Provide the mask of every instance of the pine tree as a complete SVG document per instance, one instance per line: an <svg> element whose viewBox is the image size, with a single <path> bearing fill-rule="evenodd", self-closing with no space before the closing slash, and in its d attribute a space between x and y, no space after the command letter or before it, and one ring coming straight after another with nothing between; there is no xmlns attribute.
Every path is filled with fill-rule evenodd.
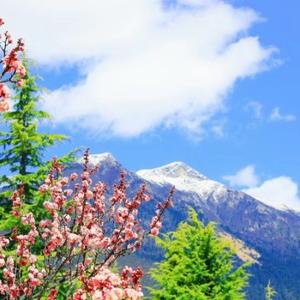
<svg viewBox="0 0 300 300"><path fill-rule="evenodd" d="M269 280L267 287L265 289L265 296L266 300L271 300L275 297L277 293L276 292L273 288Z"/></svg>
<svg viewBox="0 0 300 300"><path fill-rule="evenodd" d="M211 223L206 226L199 220L195 211L191 209L189 221L181 223L176 231L165 235L161 238L157 238L157 244L165 250L165 259L156 265L150 272L151 276L156 282L157 286L149 288L152 299L169 300L174 299L187 300L191 299L196 300L232 300L245 299L244 289L247 285L248 279L248 275L246 271L247 264L244 264L239 267L235 267L234 251L230 245L217 235L214 223Z"/></svg>
<svg viewBox="0 0 300 300"><path fill-rule="evenodd" d="M10 209L10 201L7 201L10 197L13 191L22 185L24 189L24 198L27 203L34 203L34 195L48 170L48 165L44 158L45 151L56 142L65 140L67 136L59 134L51 134L40 132L38 126L42 121L50 118L50 115L46 112L38 109L38 103L40 99L40 91L36 83L36 78L30 74L28 63L25 59L24 64L26 68L26 75L23 79L23 83L21 87L16 86L15 90L14 105L12 111L6 112L1 115L3 119L5 131L0 131L0 145L2 148L0 155L0 167L11 174L9 176L5 175L0 176L0 183L2 187L0 202L2 205L2 214L4 213L3 206L6 212ZM66 162L72 160L72 155L67 155L60 160Z"/></svg>

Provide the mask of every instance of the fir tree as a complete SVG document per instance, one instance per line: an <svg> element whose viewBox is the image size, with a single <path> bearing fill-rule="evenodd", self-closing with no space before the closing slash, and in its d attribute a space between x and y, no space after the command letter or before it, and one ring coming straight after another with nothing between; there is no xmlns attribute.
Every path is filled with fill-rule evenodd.
<svg viewBox="0 0 300 300"><path fill-rule="evenodd" d="M39 131L39 125L42 121L50 118L50 115L46 112L38 109L38 103L40 99L40 91L36 83L36 78L30 74L27 61L23 61L26 68L26 74L23 79L22 86L16 86L13 109L11 111L1 114L4 124L5 131L0 131L0 145L2 148L0 155L0 167L5 168L7 174L9 169L10 176L4 175L0 176L0 183L2 187L0 202L2 205L2 214L4 213L3 206L6 212L10 209L10 201L7 201L10 197L13 191L22 185L24 192L24 198L27 203L34 204L35 194L39 185L44 178L50 166L44 159L44 154L47 148L55 144L55 142L61 141L66 139L66 135L44 133ZM66 162L72 160L72 155L67 155L60 160Z"/></svg>
<svg viewBox="0 0 300 300"><path fill-rule="evenodd" d="M189 222L184 222L180 224L176 231L165 235L161 238L157 238L157 244L165 250L165 259L156 265L150 272L151 276L157 283L157 287L149 288L152 299L170 300L173 299L187 300L191 299L196 300L232 300L245 299L244 289L247 285L248 279L248 275L246 271L247 263L239 267L235 267L234 251L230 245L217 235L214 224L211 223L206 226L199 220L195 211L191 209Z"/></svg>

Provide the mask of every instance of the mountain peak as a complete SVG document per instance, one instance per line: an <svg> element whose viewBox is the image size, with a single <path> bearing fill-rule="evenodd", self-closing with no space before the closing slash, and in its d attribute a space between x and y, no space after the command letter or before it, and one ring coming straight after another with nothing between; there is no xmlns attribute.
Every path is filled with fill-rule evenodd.
<svg viewBox="0 0 300 300"><path fill-rule="evenodd" d="M103 153L95 154L90 154L89 157L89 162L90 164L95 166L99 164L100 165L104 163L109 163L107 164L113 165L117 164L117 160L115 158L111 153L107 152ZM83 162L83 158L80 158L78 162L81 163Z"/></svg>
<svg viewBox="0 0 300 300"><path fill-rule="evenodd" d="M189 166L182 162L174 162L158 168L138 171L136 174L146 180L152 182L162 185L167 184L173 185L178 190L188 192L194 192L206 199L213 194L218 198L222 198L227 190L223 185L219 183L209 179Z"/></svg>
<svg viewBox="0 0 300 300"><path fill-rule="evenodd" d="M206 180L207 178L191 167L184 163L180 161L176 161L160 167L152 169L147 169L138 171L137 174L142 177L155 177L159 176L162 177L177 178L182 177L180 178L187 177L192 178L200 180Z"/></svg>

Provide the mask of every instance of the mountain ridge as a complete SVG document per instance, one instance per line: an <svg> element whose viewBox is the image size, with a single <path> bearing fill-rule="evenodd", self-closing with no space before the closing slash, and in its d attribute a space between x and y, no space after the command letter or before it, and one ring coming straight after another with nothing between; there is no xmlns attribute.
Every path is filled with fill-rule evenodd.
<svg viewBox="0 0 300 300"><path fill-rule="evenodd" d="M219 230L228 234L235 239L243 241L247 247L253 249L260 254L259 264L255 264L250 268L253 274L248 291L248 299L255 300L263 299L264 289L270 279L278 294L276 299L285 300L298 300L300 296L300 246L300 217L298 213L288 210L279 210L265 204L243 192L234 190L208 178L182 162L176 162L157 168L133 172L125 168L110 154L103 154L91 155L90 161L92 165L100 164L99 169L93 176L94 183L99 180L106 182L111 187L117 182L121 171L125 172L129 188L129 196L133 196L141 184L145 183L149 192L154 198L141 211L140 217L147 226L155 209L155 204L164 200L173 184L177 188L174 198L174 207L165 214L163 231L173 231L180 222L186 220L188 207L193 207L198 213L201 219L206 223L210 221L216 222ZM138 255L150 264L161 259L162 253L158 251L152 241L147 241L143 251ZM65 172L81 171L82 167L78 161Z"/></svg>

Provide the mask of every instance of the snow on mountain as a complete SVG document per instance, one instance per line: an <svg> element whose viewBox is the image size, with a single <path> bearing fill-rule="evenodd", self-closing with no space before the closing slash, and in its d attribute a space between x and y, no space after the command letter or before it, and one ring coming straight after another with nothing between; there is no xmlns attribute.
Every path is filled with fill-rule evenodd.
<svg viewBox="0 0 300 300"><path fill-rule="evenodd" d="M227 189L224 185L217 182L209 179L189 166L182 162L174 162L158 168L141 170L135 173L139 176L148 181L161 185L169 184L174 185L177 190L188 192L192 192L198 194L201 198L206 199L212 195L216 198L222 197L227 193Z"/></svg>
<svg viewBox="0 0 300 300"><path fill-rule="evenodd" d="M107 152L103 153L97 154L90 154L89 157L89 163L92 165L97 166L95 165L100 165L103 163L109 164L111 165L115 165L119 163L117 161L111 153ZM83 162L83 158L80 158L78 161L78 163L82 163Z"/></svg>

